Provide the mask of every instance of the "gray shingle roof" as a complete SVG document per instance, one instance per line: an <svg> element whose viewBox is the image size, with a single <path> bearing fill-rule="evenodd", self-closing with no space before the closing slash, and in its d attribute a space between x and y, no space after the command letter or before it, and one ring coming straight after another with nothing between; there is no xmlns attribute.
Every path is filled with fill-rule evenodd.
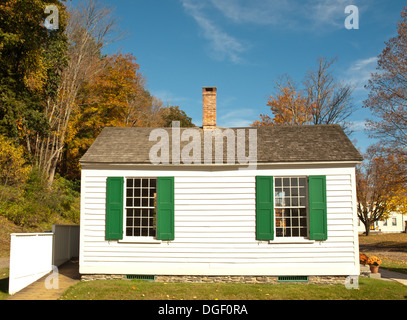
<svg viewBox="0 0 407 320"><path fill-rule="evenodd" d="M308 126L283 126L252 128L230 128L236 137L238 130L245 130L246 134L245 143L246 155L248 155L249 138L248 134L249 130L257 129L257 163L305 162L327 162L350 161L362 161L362 157L339 125L312 125ZM104 129L80 161L82 164L99 163L138 164L151 164L149 155L152 147L157 144L157 140L149 141L150 134L154 128L109 128ZM204 130L195 127L201 138L201 163L204 164ZM172 128L165 128L170 140L170 157L171 155ZM224 145L224 162L227 163L226 152L226 145ZM181 149L190 142L181 142ZM181 128L181 134L187 129ZM220 128L224 133L227 128ZM173 163L171 157L169 163Z"/></svg>

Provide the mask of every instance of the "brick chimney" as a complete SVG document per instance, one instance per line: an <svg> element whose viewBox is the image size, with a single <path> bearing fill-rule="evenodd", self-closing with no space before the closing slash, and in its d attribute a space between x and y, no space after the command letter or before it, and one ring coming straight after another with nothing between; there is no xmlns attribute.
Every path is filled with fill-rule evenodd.
<svg viewBox="0 0 407 320"><path fill-rule="evenodd" d="M215 87L204 87L203 90L203 129L216 129L216 114L217 94L217 88Z"/></svg>

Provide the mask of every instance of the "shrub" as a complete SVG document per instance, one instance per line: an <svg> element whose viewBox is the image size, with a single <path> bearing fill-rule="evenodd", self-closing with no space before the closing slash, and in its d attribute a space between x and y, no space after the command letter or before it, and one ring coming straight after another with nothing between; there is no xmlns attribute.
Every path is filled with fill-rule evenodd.
<svg viewBox="0 0 407 320"><path fill-rule="evenodd" d="M75 183L60 177L55 177L53 187L48 189L46 180L38 169L34 168L31 172L22 196L18 200L6 202L0 209L0 214L12 221L17 225L24 227L28 227L33 228L42 225L48 228L53 224L59 224L70 223L78 224L80 215L80 193L75 190Z"/></svg>

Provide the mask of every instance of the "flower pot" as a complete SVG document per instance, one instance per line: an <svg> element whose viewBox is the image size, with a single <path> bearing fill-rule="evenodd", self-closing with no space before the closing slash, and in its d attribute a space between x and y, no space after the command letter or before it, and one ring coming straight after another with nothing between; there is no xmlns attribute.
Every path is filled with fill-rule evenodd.
<svg viewBox="0 0 407 320"><path fill-rule="evenodd" d="M380 266L371 265L369 266L370 268L371 273L376 274L378 273L379 267Z"/></svg>

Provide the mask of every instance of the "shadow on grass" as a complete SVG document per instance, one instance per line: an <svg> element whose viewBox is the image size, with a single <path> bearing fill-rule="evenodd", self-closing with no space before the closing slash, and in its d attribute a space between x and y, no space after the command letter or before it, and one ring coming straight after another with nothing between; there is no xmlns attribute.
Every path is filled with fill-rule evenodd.
<svg viewBox="0 0 407 320"><path fill-rule="evenodd" d="M6 278L0 279L0 300L7 299L8 295L9 296L8 292L9 286L9 279L8 277Z"/></svg>

